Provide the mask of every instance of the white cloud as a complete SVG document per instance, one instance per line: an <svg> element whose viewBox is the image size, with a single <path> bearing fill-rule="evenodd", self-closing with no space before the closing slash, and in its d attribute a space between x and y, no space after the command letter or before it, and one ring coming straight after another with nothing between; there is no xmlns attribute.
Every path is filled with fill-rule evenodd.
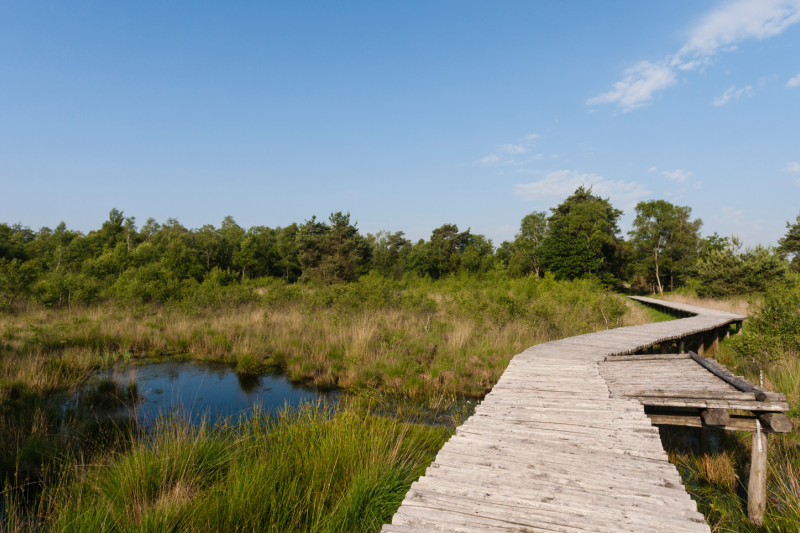
<svg viewBox="0 0 800 533"><path fill-rule="evenodd" d="M479 162L480 164L489 165L493 164L499 161L500 159L497 155L493 154L480 159Z"/></svg>
<svg viewBox="0 0 800 533"><path fill-rule="evenodd" d="M570 195L581 185L592 187L594 194L610 198L612 202L625 209L631 209L637 201L651 194L644 186L636 182L628 182L611 180L607 181L601 176L594 174L582 174L577 171L561 170L549 173L541 180L534 182L516 185L514 194L526 200L537 200L556 201L561 200Z"/></svg>
<svg viewBox="0 0 800 533"><path fill-rule="evenodd" d="M510 144L506 144L500 145L499 149L500 151L514 155L528 152L531 149L526 147L509 143Z"/></svg>
<svg viewBox="0 0 800 533"><path fill-rule="evenodd" d="M702 182L696 182L693 184L693 188L698 190L702 188L701 187Z"/></svg>
<svg viewBox="0 0 800 533"><path fill-rule="evenodd" d="M651 99L654 92L662 90L676 83L676 76L674 71L665 60L654 63L643 61L627 69L623 80L614 84L613 89L587 101L587 105L616 102L626 112L642 106Z"/></svg>
<svg viewBox="0 0 800 533"><path fill-rule="evenodd" d="M650 173L656 172L657 171L657 167L652 167L650 168L649 168L647 172Z"/></svg>
<svg viewBox="0 0 800 533"><path fill-rule="evenodd" d="M727 104L730 100L735 99L739 99L743 94L751 97L754 93L751 86L748 86L742 89L736 89L734 85L728 89L720 96L713 99L713 105L717 106L721 106Z"/></svg>
<svg viewBox="0 0 800 533"><path fill-rule="evenodd" d="M557 154L552 154L551 157L552 158L554 159L559 158L559 155Z"/></svg>
<svg viewBox="0 0 800 533"><path fill-rule="evenodd" d="M733 51L737 49L735 43L751 39L760 40L777 35L800 20L800 0L735 0L728 2L705 16L689 32L688 42L676 53L654 62L644 60L625 70L623 79L613 85L611 90L588 100L587 105L603 103L615 103L626 112L645 105L653 98L653 94L676 84L676 70L687 71L705 67L710 64L712 56L721 51Z"/></svg>
<svg viewBox="0 0 800 533"><path fill-rule="evenodd" d="M795 87L800 86L800 74L798 74L798 75L790 79L787 83L787 87Z"/></svg>
<svg viewBox="0 0 800 533"><path fill-rule="evenodd" d="M750 39L762 40L780 34L791 25L800 21L800 0L736 0L724 4L718 9L705 16L690 32L690 39L681 50L678 55L692 54L696 57L712 56L720 49L724 51L737 49L732 44Z"/></svg>
<svg viewBox="0 0 800 533"><path fill-rule="evenodd" d="M682 183L686 181L692 174L689 170L689 172L679 169L672 172L664 171L663 170L662 175L671 180L674 180Z"/></svg>
<svg viewBox="0 0 800 533"><path fill-rule="evenodd" d="M800 173L800 163L798 162L792 162L785 165L787 166L781 169L782 172L793 173Z"/></svg>
<svg viewBox="0 0 800 533"><path fill-rule="evenodd" d="M539 135L535 134L529 134L525 136L525 140L531 142L532 142L540 138Z"/></svg>

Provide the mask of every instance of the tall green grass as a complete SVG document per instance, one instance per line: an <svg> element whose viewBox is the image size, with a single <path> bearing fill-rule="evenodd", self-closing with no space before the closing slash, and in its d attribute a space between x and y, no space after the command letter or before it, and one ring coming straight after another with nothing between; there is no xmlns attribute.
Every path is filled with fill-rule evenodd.
<svg viewBox="0 0 800 533"><path fill-rule="evenodd" d="M390 520L414 480L422 474L450 433L450 429L403 423L393 419L359 414L347 409L334 411L318 404L285 410L273 417L257 413L249 419L214 427L193 427L178 421L163 421L144 437L132 438L126 451L108 453L88 463L77 462L55 475L42 491L36 514L26 516L21 506L11 502L9 529L63 532L261 531L268 532L372 532Z"/></svg>

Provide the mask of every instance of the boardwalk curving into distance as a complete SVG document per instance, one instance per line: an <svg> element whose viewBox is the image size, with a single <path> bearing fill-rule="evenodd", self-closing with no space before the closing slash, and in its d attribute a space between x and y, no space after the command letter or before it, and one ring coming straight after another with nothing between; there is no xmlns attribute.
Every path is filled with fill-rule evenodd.
<svg viewBox="0 0 800 533"><path fill-rule="evenodd" d="M738 397L738 390L713 375L692 359L676 357L676 361L692 371L684 382L666 381L674 375L668 372L669 355L649 359L624 358L635 365L614 362L613 356L635 354L658 344L666 355L671 342L713 335L712 343L723 327L745 320L743 316L658 300L636 298L691 317L672 321L603 331L536 345L515 356L492 391L440 451L422 478L413 484L392 521L381 529L384 533L483 532L493 533L526 532L707 532L711 531L684 488L677 469L669 463L657 430L645 413L641 393L656 395L702 384L716 390L710 396L731 395L731 401L747 402L747 410L756 402L754 396ZM772 399L773 410L782 410L779 397ZM694 399L707 402L729 401L706 397Z"/></svg>

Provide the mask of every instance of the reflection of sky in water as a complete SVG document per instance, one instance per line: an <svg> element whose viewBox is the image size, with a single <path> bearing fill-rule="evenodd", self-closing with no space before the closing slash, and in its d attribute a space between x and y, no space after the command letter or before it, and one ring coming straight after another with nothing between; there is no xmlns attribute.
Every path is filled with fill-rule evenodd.
<svg viewBox="0 0 800 533"><path fill-rule="evenodd" d="M297 387L288 382L284 376L266 374L258 376L248 376L237 374L231 366L223 364L211 364L180 361L167 361L129 366L121 370L111 370L101 373L101 377L111 377L124 383L134 380L138 383L138 389L141 401L136 404L137 417L141 420L152 420L162 414L166 415L176 410L185 415L191 414L191 419L196 422L206 415L210 418L244 414L257 404L267 411L274 411L288 405L295 406L301 403L313 401L321 397L333 400L336 393L321 393Z"/></svg>

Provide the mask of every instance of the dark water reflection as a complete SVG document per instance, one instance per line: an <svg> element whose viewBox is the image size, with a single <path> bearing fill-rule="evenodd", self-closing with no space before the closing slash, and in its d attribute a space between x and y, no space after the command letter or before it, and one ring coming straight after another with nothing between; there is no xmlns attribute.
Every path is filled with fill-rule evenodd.
<svg viewBox="0 0 800 533"><path fill-rule="evenodd" d="M293 385L284 376L272 374L252 375L239 374L230 365L217 363L202 363L187 361L166 361L127 366L122 369L107 370L100 374L100 378L110 378L124 384L134 381L138 384L138 391L141 399L131 408L140 422L152 421L161 415L179 414L196 423L205 418L211 421L225 417L247 415L255 405L268 412L273 412L286 406L294 406L322 399L335 402L338 392L321 392Z"/></svg>

